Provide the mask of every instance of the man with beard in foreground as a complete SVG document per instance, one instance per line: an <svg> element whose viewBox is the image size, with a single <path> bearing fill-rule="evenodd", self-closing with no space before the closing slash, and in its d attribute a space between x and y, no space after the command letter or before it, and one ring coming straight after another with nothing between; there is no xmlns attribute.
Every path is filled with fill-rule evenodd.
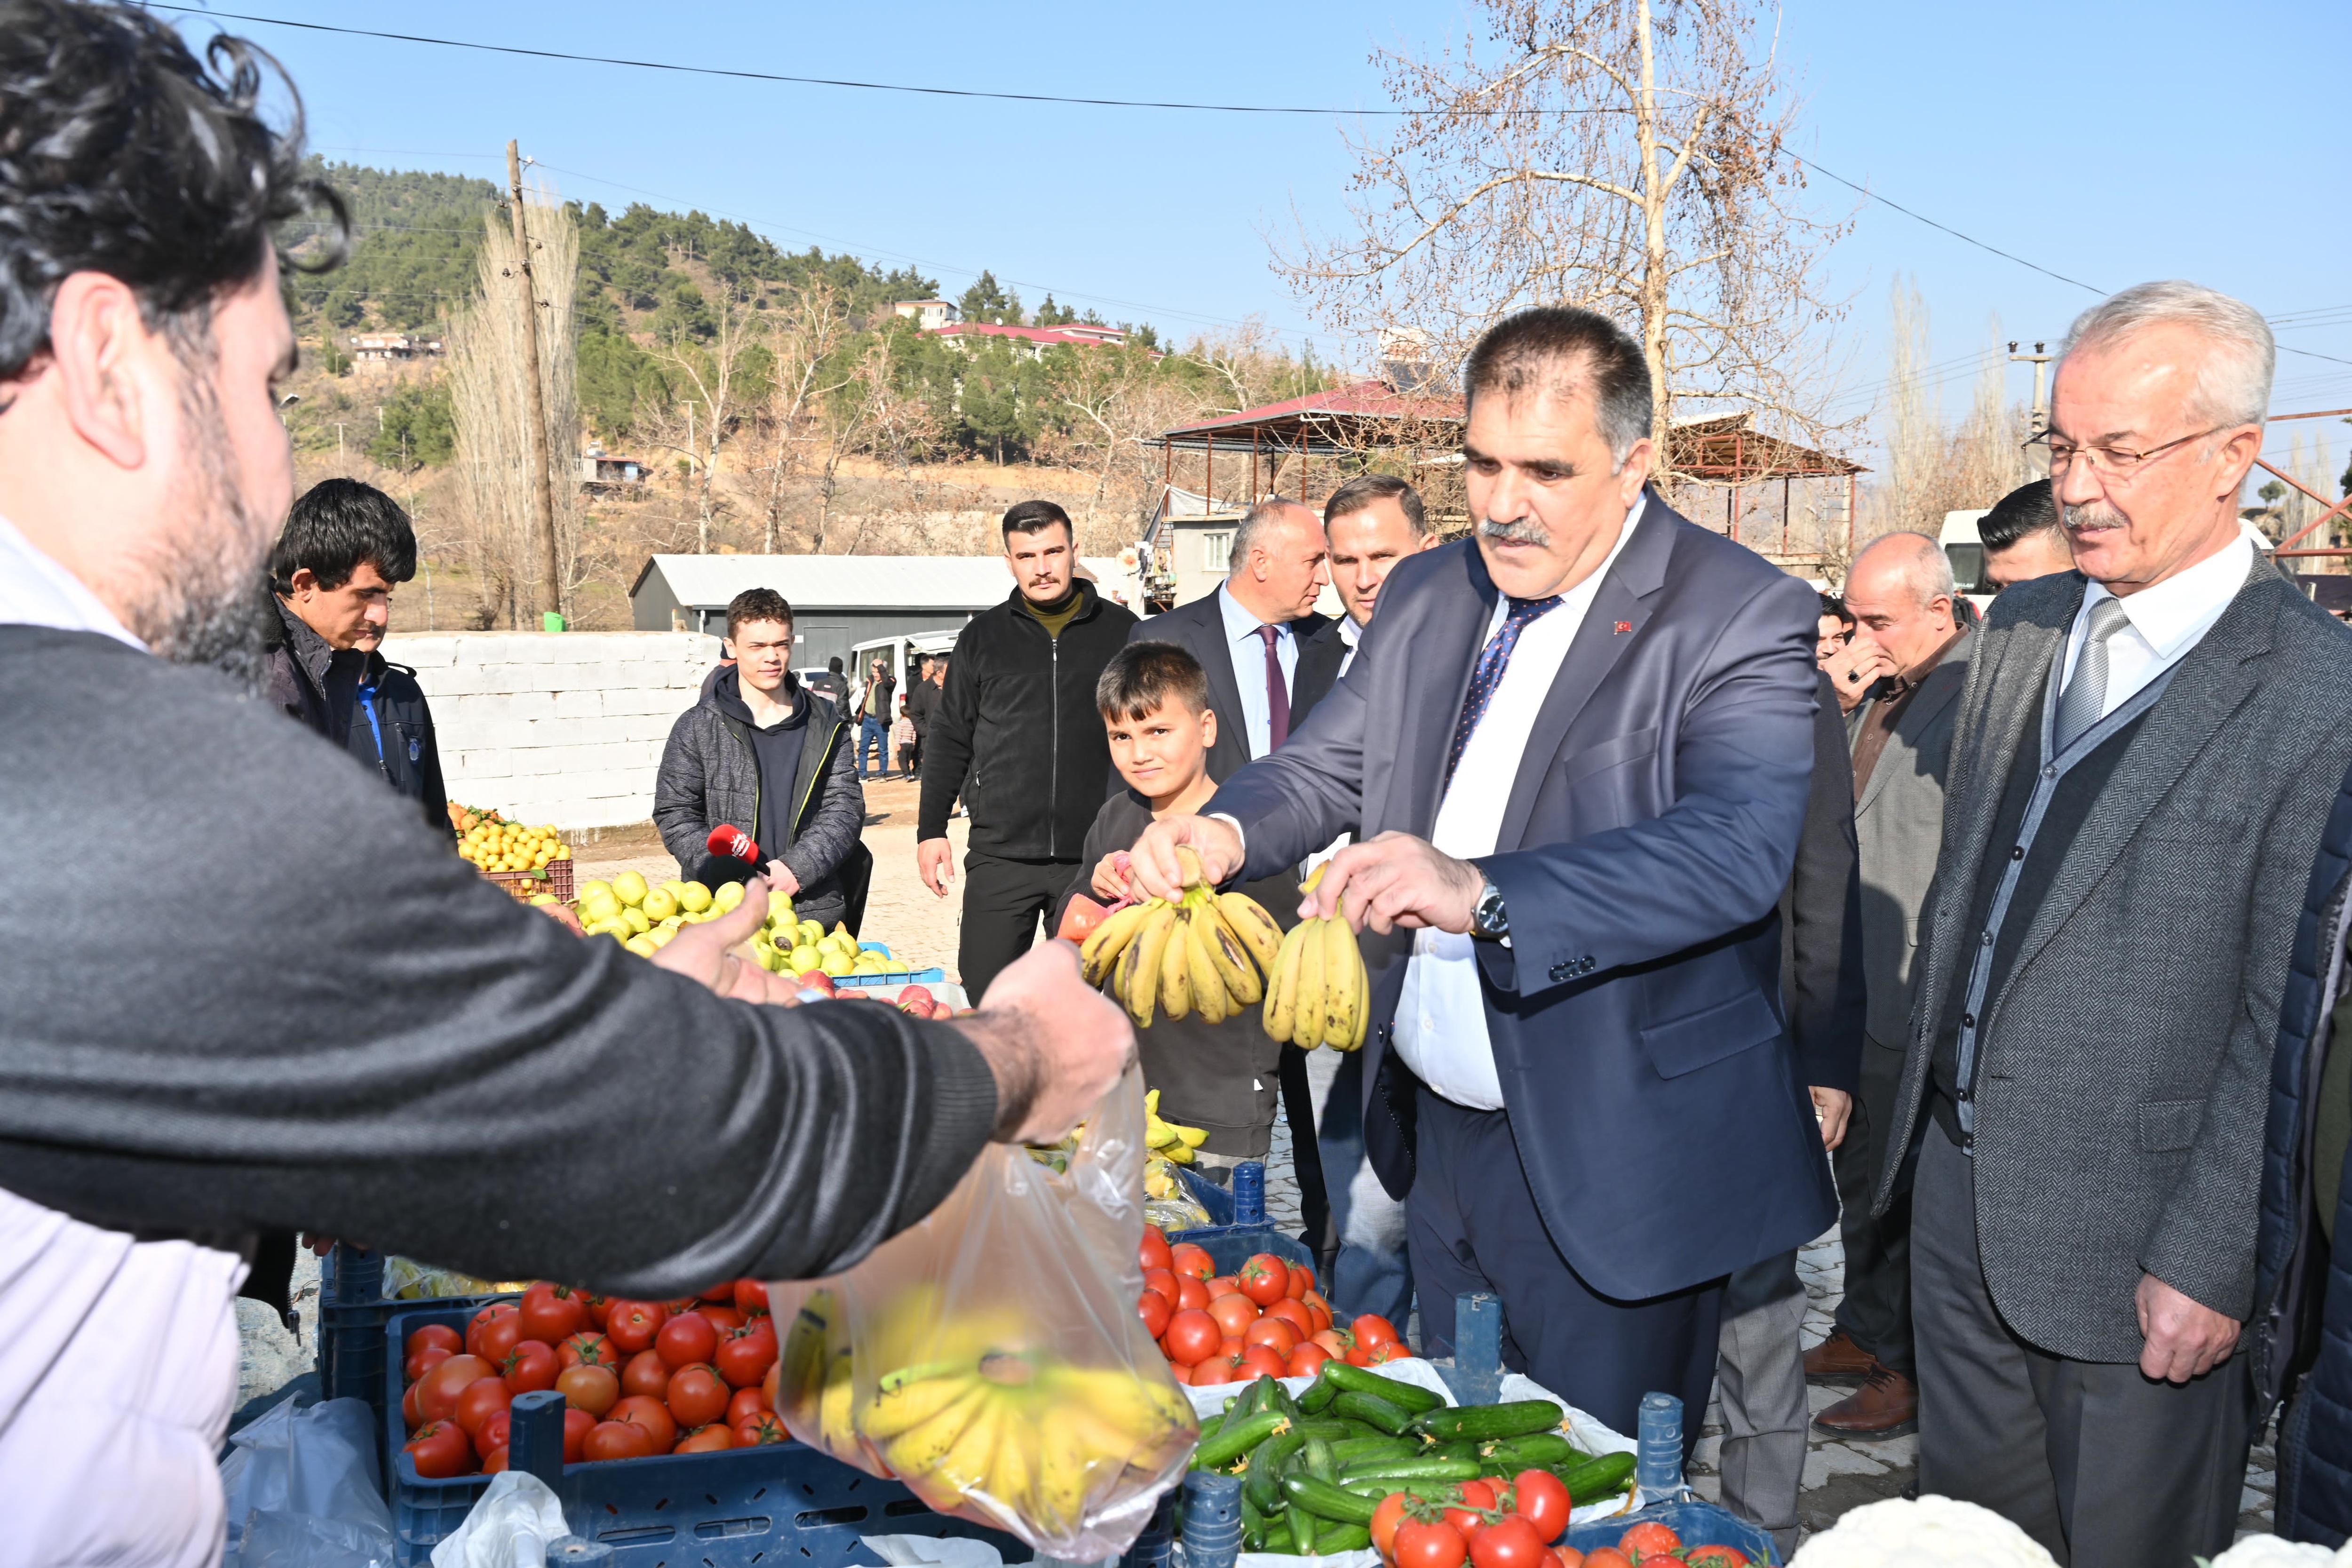
<svg viewBox="0 0 2352 1568"><path fill-rule="evenodd" d="M0 1493L11 1562L195 1566L218 1561L226 1521L215 1458L237 1384L235 1295L265 1237L318 1228L492 1278L546 1277L658 1300L731 1277L803 1278L840 1269L932 1208L990 1139L1055 1139L1116 1080L1133 1047L1123 1016L1082 985L1068 946L1050 943L1003 973L979 1014L950 1026L853 1005L776 1007L787 988L727 953L767 908L759 882L739 916L685 930L653 963L572 933L481 879L382 781L213 668L258 669L266 552L292 494L290 451L271 393L295 357L269 234L312 205L341 205L302 174L299 128L278 136L257 116L264 60L237 40L216 39L201 65L169 26L126 5L0 0ZM112 855L127 835L168 855Z"/></svg>

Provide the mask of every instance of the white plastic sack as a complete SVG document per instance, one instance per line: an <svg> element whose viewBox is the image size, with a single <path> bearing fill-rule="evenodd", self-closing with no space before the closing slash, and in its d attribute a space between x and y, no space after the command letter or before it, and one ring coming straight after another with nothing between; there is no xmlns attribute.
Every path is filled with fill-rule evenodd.
<svg viewBox="0 0 2352 1568"><path fill-rule="evenodd" d="M325 1518L320 1516L255 1510L247 1516L242 1538L229 1560L246 1568L394 1568L394 1543L390 1531L379 1526Z"/></svg>
<svg viewBox="0 0 2352 1568"><path fill-rule="evenodd" d="M375 1488L377 1467L373 1414L364 1401L348 1398L327 1401L299 1410L291 1395L230 1437L235 1451L222 1463L221 1477L226 1498L227 1550L223 1568L265 1568L246 1548L248 1523L257 1515L279 1516L265 1527L260 1544L266 1546L300 1529L283 1521L305 1517L373 1531L391 1542L391 1512Z"/></svg>
<svg viewBox="0 0 2352 1568"><path fill-rule="evenodd" d="M1003 1568L1001 1551L989 1542L960 1537L932 1537L919 1535L877 1535L860 1537L862 1543L893 1568Z"/></svg>
<svg viewBox="0 0 2352 1568"><path fill-rule="evenodd" d="M545 1568L548 1544L570 1534L558 1500L547 1484L528 1471L499 1471L457 1530L434 1547L431 1556L433 1568Z"/></svg>

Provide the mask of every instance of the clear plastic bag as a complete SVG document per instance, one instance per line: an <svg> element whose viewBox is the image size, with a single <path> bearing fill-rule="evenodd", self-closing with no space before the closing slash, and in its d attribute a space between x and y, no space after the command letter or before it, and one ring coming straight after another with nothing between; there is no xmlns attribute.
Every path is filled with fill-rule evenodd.
<svg viewBox="0 0 2352 1568"><path fill-rule="evenodd" d="M1197 1419L1133 1308L1139 1292L1144 1115L1140 1070L1132 1070L1095 1109L1065 1173L1038 1163L1018 1147L991 1144L940 1207L842 1276L769 1286L773 1315L782 1327L777 1411L794 1436L871 1474L898 1479L932 1509L1010 1531L1045 1555L1082 1562L1122 1554L1148 1522L1157 1498L1178 1480L1198 1434Z"/></svg>

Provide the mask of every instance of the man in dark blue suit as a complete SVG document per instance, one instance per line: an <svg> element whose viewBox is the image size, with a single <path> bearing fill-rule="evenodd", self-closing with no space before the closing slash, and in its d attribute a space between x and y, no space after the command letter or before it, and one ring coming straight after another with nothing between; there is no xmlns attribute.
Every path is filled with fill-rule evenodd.
<svg viewBox="0 0 2352 1568"><path fill-rule="evenodd" d="M1427 1352L1450 1353L1456 1293L1494 1290L1506 1309L1505 1360L1622 1431L1633 1431L1644 1391L1679 1393L1693 1437L1709 1393L1724 1277L1812 1238L1834 1220L1835 1199L1779 995L1779 913L1804 819L1813 762L1815 595L1752 553L1675 515L1645 484L1652 458L1650 379L1639 348L1605 317L1543 307L1498 324L1469 356L1465 461L1475 536L1399 564L1349 669L1286 746L1229 779L1200 817L1161 819L1138 843L1137 869L1150 891L1174 891L1179 846L1194 847L1213 879L1269 875L1360 824L1363 841L1339 852L1310 903L1363 928L1374 996L1365 1075L1367 1146L1386 1187L1404 1200Z"/></svg>

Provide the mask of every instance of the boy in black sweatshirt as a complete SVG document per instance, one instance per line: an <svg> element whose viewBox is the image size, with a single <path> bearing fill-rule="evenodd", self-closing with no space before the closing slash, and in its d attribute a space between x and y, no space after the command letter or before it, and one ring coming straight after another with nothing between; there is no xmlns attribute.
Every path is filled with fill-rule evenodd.
<svg viewBox="0 0 2352 1568"><path fill-rule="evenodd" d="M1189 650L1171 643L1148 641L1129 644L1109 660L1097 684L1097 702L1107 728L1110 758L1127 785L1105 803L1085 838L1080 871L1064 895L1053 923L1056 927L1071 898L1083 894L1109 904L1130 895L1122 858L1150 822L1171 813L1196 813L1216 791L1206 766L1219 721L1209 706L1206 672ZM1159 1114L1168 1122L1202 1128L1208 1134L1198 1163L1222 1183L1225 1168L1244 1160L1262 1160L1270 1152L1282 1045L1265 1035L1257 1005L1213 1026L1195 1012L1178 1021L1161 1016L1137 1035L1148 1087L1160 1089ZM1297 921L1299 893L1295 878L1284 874L1242 887L1286 930Z"/></svg>

